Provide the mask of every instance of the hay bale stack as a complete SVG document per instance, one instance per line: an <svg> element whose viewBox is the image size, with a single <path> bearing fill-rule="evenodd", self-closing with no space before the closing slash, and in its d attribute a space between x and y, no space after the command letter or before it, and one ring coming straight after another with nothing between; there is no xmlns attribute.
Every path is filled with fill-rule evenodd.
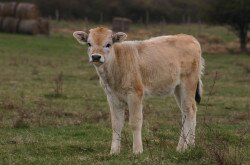
<svg viewBox="0 0 250 165"><path fill-rule="evenodd" d="M49 35L50 31L49 19L48 21L48 19L40 18L38 19L39 23L39 28L40 34L42 34Z"/></svg>
<svg viewBox="0 0 250 165"><path fill-rule="evenodd" d="M21 19L37 19L39 16L39 11L37 6L33 4L29 3L19 3L16 8L16 10L15 17Z"/></svg>
<svg viewBox="0 0 250 165"><path fill-rule="evenodd" d="M12 33L18 33L35 35L38 34L44 34L49 35L50 30L49 29L49 22L47 19L39 18L40 19L23 20L11 17L6 17L4 18L0 17L0 31Z"/></svg>
<svg viewBox="0 0 250 165"><path fill-rule="evenodd" d="M12 17L5 17L4 19L3 17L2 23L1 30L5 32L14 33L18 32L17 31L17 28L19 21L20 20Z"/></svg>
<svg viewBox="0 0 250 165"><path fill-rule="evenodd" d="M33 35L38 34L44 34L49 35L50 30L49 23L49 19L39 18L40 14L38 7L36 5L29 3L28 3L6 2L8 3L0 3L0 31L12 33L16 33L31 34Z"/></svg>
<svg viewBox="0 0 250 165"><path fill-rule="evenodd" d="M34 35L39 34L39 24L38 20L21 20L18 26L17 32L19 33L28 34Z"/></svg>
<svg viewBox="0 0 250 165"><path fill-rule="evenodd" d="M15 16L16 6L17 8L17 3L15 2L9 2L7 3L2 3L4 4L0 6L2 6L1 9L1 14L0 16L5 17L13 17Z"/></svg>

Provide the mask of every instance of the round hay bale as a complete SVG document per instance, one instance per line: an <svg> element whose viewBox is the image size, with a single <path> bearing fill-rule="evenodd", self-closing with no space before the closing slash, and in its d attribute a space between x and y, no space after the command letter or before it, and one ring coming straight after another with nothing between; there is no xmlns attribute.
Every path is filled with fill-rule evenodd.
<svg viewBox="0 0 250 165"><path fill-rule="evenodd" d="M29 3L19 3L16 8L16 12L15 15L17 18L24 19L37 19L39 16L39 10L37 6L33 4Z"/></svg>
<svg viewBox="0 0 250 165"><path fill-rule="evenodd" d="M37 20L21 20L18 26L18 33L29 34L34 35L39 33L39 24Z"/></svg>
<svg viewBox="0 0 250 165"><path fill-rule="evenodd" d="M112 30L115 31L129 31L130 24L133 22L129 19L128 18L114 17L112 21Z"/></svg>
<svg viewBox="0 0 250 165"><path fill-rule="evenodd" d="M6 32L13 33L17 32L17 28L19 21L20 20L12 17L5 17L2 21L2 31Z"/></svg>
<svg viewBox="0 0 250 165"><path fill-rule="evenodd" d="M15 2L10 2L6 3L3 3L3 4L1 8L1 15L2 17L15 16L15 14L17 3Z"/></svg>
<svg viewBox="0 0 250 165"><path fill-rule="evenodd" d="M50 27L49 20L48 19L40 18L39 18L38 22L39 20L39 30L41 34L49 35L50 33Z"/></svg>

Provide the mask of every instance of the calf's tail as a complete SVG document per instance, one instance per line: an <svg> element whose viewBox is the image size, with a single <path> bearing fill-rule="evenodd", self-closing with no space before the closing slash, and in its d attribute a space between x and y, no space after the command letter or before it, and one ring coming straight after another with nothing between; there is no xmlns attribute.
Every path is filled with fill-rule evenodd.
<svg viewBox="0 0 250 165"><path fill-rule="evenodd" d="M195 99L198 104L199 104L201 100L202 90L202 82L200 78L199 81L198 81L195 95Z"/></svg>
<svg viewBox="0 0 250 165"><path fill-rule="evenodd" d="M201 79L202 75L203 75L205 62L203 58L201 56L200 63L200 68L199 66L200 70L199 77L199 81L198 81L196 90L195 99L198 104L201 102L201 98L203 90L202 92L202 90L203 84Z"/></svg>

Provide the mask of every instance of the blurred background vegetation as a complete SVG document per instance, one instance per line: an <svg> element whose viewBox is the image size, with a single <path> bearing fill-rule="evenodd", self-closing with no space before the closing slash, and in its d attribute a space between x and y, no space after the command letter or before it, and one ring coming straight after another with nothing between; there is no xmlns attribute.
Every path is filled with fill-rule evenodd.
<svg viewBox="0 0 250 165"><path fill-rule="evenodd" d="M164 21L173 23L200 22L205 22L212 21L212 19L216 19L215 15L217 15L220 11L225 13L223 6L230 6L234 8L231 9L231 13L237 10L249 9L249 0L227 0L229 1L222 0L218 1L214 0L90 0L51 0L47 1L41 0L15 0L18 2L29 2L37 4L39 6L43 16L52 18L56 19L57 15L59 15L59 19L82 19L87 18L92 21L99 22L99 21L110 22L114 16L126 17L131 19L135 22L144 22L142 23ZM9 2L9 0L0 0L3 2ZM249 17L249 13L241 13L244 14L248 14ZM211 20L211 15L213 16Z"/></svg>
<svg viewBox="0 0 250 165"><path fill-rule="evenodd" d="M142 22L146 23L148 21L153 22L166 21L170 22L203 21L204 17L204 8L208 7L205 1L197 0L190 0L186 1L182 0L132 0L72 0L52 0L48 1L40 0L17 0L17 2L31 2L36 4L39 6L43 16L55 18L58 13L61 20L62 19L80 19L87 18L92 21L104 21L106 22L111 21L114 16L127 17L131 19L135 22ZM6 2L10 0L1 0Z"/></svg>
<svg viewBox="0 0 250 165"><path fill-rule="evenodd" d="M225 24L230 26L231 28L240 39L240 44L241 52L247 52L247 35L250 18L250 0L90 0L51 0L47 1L41 0L17 0L17 2L29 2L34 3L39 6L42 16L57 20L66 19L66 20L79 19L98 23L111 22L114 17L125 17L131 19L135 23L141 23L146 25L159 22L164 23L200 23ZM10 0L2 0L2 2L7 2Z"/></svg>

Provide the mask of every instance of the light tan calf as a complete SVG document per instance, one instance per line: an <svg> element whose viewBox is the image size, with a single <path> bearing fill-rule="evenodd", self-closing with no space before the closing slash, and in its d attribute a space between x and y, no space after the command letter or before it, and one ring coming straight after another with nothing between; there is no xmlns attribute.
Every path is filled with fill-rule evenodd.
<svg viewBox="0 0 250 165"><path fill-rule="evenodd" d="M89 31L89 34L81 31L76 31L73 35L81 44L88 43L88 49L89 61L93 63L96 70L100 78L100 85L104 88L110 108L113 132L112 137L111 154L115 154L120 152L121 136L122 128L124 124L124 113L125 109L129 109L129 122L132 128L133 134L133 151L135 154L143 152L141 134L141 130L143 121L142 108L142 102L145 95L157 95L174 94L182 113L182 127L181 134L177 148L178 151L183 151L190 145L194 145L195 141L196 113L196 104L195 99L198 103L201 98L202 85L201 78L203 64L203 60L201 56L201 49L199 43L194 37L184 34L169 36L163 36L141 41L122 41L126 39L126 34L121 32L114 34L107 28L98 27Z"/></svg>

